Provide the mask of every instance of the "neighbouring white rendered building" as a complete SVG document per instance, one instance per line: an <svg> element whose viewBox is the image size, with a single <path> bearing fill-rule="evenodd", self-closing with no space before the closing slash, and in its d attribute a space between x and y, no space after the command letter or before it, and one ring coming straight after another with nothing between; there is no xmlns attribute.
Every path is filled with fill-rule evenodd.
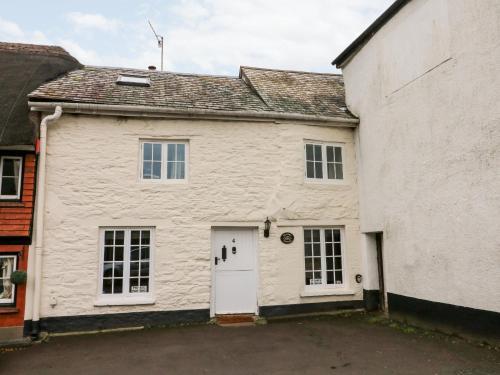
<svg viewBox="0 0 500 375"><path fill-rule="evenodd" d="M40 173L46 181L38 194L36 257L29 264L40 269L30 282L32 299L41 304L28 307L27 331L42 329L51 332L206 321L216 314L248 313L266 316L358 308L363 306L361 270L357 175L354 136L358 120L345 109L342 76L241 67L239 77L207 76L84 66L42 86L30 95L31 110L57 114L47 124L46 152L42 136Z"/></svg>
<svg viewBox="0 0 500 375"><path fill-rule="evenodd" d="M348 109L361 119L356 135L360 198L360 225L363 238L364 289L376 299L379 283L376 250L376 236L382 237L383 271L389 314L407 317L411 321L429 322L447 325L454 331L469 331L500 339L500 2L496 0L399 0L333 62L343 71Z"/></svg>

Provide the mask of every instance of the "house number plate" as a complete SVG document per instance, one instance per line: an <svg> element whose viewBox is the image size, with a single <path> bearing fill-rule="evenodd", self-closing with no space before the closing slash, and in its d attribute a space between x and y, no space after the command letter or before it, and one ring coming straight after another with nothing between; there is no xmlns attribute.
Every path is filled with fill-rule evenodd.
<svg viewBox="0 0 500 375"><path fill-rule="evenodd" d="M288 244L292 243L294 239L294 235L293 234L289 232L286 232L282 234L280 238L281 240L284 244Z"/></svg>

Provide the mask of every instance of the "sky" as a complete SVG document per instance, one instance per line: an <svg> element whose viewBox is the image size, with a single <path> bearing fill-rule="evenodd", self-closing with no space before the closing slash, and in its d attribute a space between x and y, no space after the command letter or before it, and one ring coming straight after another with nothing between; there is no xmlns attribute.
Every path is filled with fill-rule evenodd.
<svg viewBox="0 0 500 375"><path fill-rule="evenodd" d="M149 19L157 32L165 38L165 55L164 70L179 72L231 75L236 76L240 65L321 72L337 72L330 62L391 4L394 0L84 0L36 0L12 1L2 0L0 7L0 41L60 45L84 64L145 69L151 64L160 68L160 50L148 23Z"/></svg>

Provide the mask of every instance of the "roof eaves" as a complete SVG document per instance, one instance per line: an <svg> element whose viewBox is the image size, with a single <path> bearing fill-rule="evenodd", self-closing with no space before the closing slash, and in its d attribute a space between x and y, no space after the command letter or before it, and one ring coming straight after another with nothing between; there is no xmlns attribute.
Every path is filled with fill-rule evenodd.
<svg viewBox="0 0 500 375"><path fill-rule="evenodd" d="M359 36L339 55L332 61L332 65L334 65L338 68L341 68L344 62L345 62L362 48L384 25L406 5L412 0L397 0L380 16Z"/></svg>

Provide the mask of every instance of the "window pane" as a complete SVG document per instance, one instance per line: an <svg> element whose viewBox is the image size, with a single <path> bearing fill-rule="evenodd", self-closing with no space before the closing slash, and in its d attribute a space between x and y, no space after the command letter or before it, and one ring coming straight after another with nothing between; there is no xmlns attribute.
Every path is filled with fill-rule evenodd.
<svg viewBox="0 0 500 375"><path fill-rule="evenodd" d="M340 242L340 230L336 229L338 230L333 230L334 237L334 241L336 242Z"/></svg>
<svg viewBox="0 0 500 375"><path fill-rule="evenodd" d="M141 250L141 260L149 260L149 247L142 247Z"/></svg>
<svg viewBox="0 0 500 375"><path fill-rule="evenodd" d="M130 275L131 277L135 277L139 276L139 262L131 262L130 265Z"/></svg>
<svg viewBox="0 0 500 375"><path fill-rule="evenodd" d="M152 178L155 179L160 179L161 177L161 162L153 162L152 165Z"/></svg>
<svg viewBox="0 0 500 375"><path fill-rule="evenodd" d="M343 179L343 168L342 164L335 163L335 178L338 179Z"/></svg>
<svg viewBox="0 0 500 375"><path fill-rule="evenodd" d="M326 275L327 277L327 284L334 284L334 275L333 271L327 271Z"/></svg>
<svg viewBox="0 0 500 375"><path fill-rule="evenodd" d="M18 191L18 178L12 177L3 177L2 179L1 192L0 194L5 195L9 195L16 196Z"/></svg>
<svg viewBox="0 0 500 375"><path fill-rule="evenodd" d="M149 276L149 262L141 262L140 267L140 274L142 277L147 276Z"/></svg>
<svg viewBox="0 0 500 375"><path fill-rule="evenodd" d="M112 277L113 265L113 263L111 262L105 262L103 266L103 277Z"/></svg>
<svg viewBox="0 0 500 375"><path fill-rule="evenodd" d="M184 161L185 159L185 145L183 144L177 144L177 161Z"/></svg>
<svg viewBox="0 0 500 375"><path fill-rule="evenodd" d="M321 259L320 257L316 257L315 259L314 257L313 265L313 269L316 271L321 270Z"/></svg>
<svg viewBox="0 0 500 375"><path fill-rule="evenodd" d="M115 253L114 257L115 261L123 261L123 256L124 248L122 246L118 246L116 247L115 248Z"/></svg>
<svg viewBox="0 0 500 375"><path fill-rule="evenodd" d="M176 160L175 155L176 157L176 145L174 144L168 144L167 147L167 160L170 161L174 161Z"/></svg>
<svg viewBox="0 0 500 375"><path fill-rule="evenodd" d="M5 158L3 160L2 176L5 177L15 177L19 176L20 164L20 160L17 159Z"/></svg>
<svg viewBox="0 0 500 375"><path fill-rule="evenodd" d="M115 263L114 264L114 272L113 276L116 278L117 277L123 277L123 263L121 262L117 262Z"/></svg>
<svg viewBox="0 0 500 375"><path fill-rule="evenodd" d="M335 161L338 162L342 162L342 151L341 147L335 147Z"/></svg>
<svg viewBox="0 0 500 375"><path fill-rule="evenodd" d="M131 232L131 244L134 245L139 245L140 237L140 231L134 230L132 231Z"/></svg>
<svg viewBox="0 0 500 375"><path fill-rule="evenodd" d="M154 144L153 147L153 158L151 158L155 161L161 161L161 153L162 145L160 144Z"/></svg>
<svg viewBox="0 0 500 375"><path fill-rule="evenodd" d="M315 177L314 170L314 162L307 162L306 165L306 174L307 178L313 178Z"/></svg>
<svg viewBox="0 0 500 375"><path fill-rule="evenodd" d="M327 175L328 179L335 179L335 164L333 163L328 163L327 166Z"/></svg>
<svg viewBox="0 0 500 375"><path fill-rule="evenodd" d="M310 144L306 144L306 160L310 160L310 161L314 160L313 149L313 145Z"/></svg>
<svg viewBox="0 0 500 375"><path fill-rule="evenodd" d="M335 257L335 269L337 270L341 270L342 268L342 263L340 255L339 257Z"/></svg>
<svg viewBox="0 0 500 375"><path fill-rule="evenodd" d="M339 243L334 243L334 255L339 256L337 255L341 255L341 244Z"/></svg>
<svg viewBox="0 0 500 375"><path fill-rule="evenodd" d="M326 260L326 269L329 270L333 270L333 258L331 257L327 257Z"/></svg>
<svg viewBox="0 0 500 375"><path fill-rule="evenodd" d="M315 145L314 148L314 155L315 161L322 161L322 150L321 152L322 146L320 145Z"/></svg>
<svg viewBox="0 0 500 375"><path fill-rule="evenodd" d="M144 231L141 231L141 244L145 245L149 245L150 243L150 232L146 230L142 230Z"/></svg>
<svg viewBox="0 0 500 375"><path fill-rule="evenodd" d="M316 256L320 256L320 245L319 243L315 243L314 245L313 243L313 250L314 254L312 255Z"/></svg>
<svg viewBox="0 0 500 375"><path fill-rule="evenodd" d="M326 256L330 256L334 255L332 254L333 250L331 249L333 249L333 245L330 243L326 243L325 246L325 250Z"/></svg>
<svg viewBox="0 0 500 375"><path fill-rule="evenodd" d="M111 246L106 246L104 250L104 261L112 261L113 259L113 247Z"/></svg>
<svg viewBox="0 0 500 375"><path fill-rule="evenodd" d="M334 148L331 146L327 146L326 149L327 158L327 162L333 162L334 160Z"/></svg>
<svg viewBox="0 0 500 375"><path fill-rule="evenodd" d="M342 284L343 282L342 272L340 271L336 271L335 274L335 283L338 284Z"/></svg>
<svg viewBox="0 0 500 375"><path fill-rule="evenodd" d="M11 273L14 269L15 259L14 257L4 257L0 259L0 278L1 276L0 285L0 299L12 299L13 295L14 287L10 280Z"/></svg>
<svg viewBox="0 0 500 375"><path fill-rule="evenodd" d="M173 179L175 178L176 164L175 162L168 162L167 165L167 179Z"/></svg>
<svg viewBox="0 0 500 375"><path fill-rule="evenodd" d="M138 246L131 246L130 255L130 260L135 261L139 259L139 251L140 247Z"/></svg>
<svg viewBox="0 0 500 375"><path fill-rule="evenodd" d="M114 279L114 285L113 294L122 293L122 291L123 279Z"/></svg>
<svg viewBox="0 0 500 375"><path fill-rule="evenodd" d="M310 230L304 230L304 241L307 242L311 242L312 237L311 234L312 236L312 231Z"/></svg>
<svg viewBox="0 0 500 375"><path fill-rule="evenodd" d="M314 272L314 278L316 279L318 284L321 283L322 277L321 272Z"/></svg>
<svg viewBox="0 0 500 375"><path fill-rule="evenodd" d="M312 245L310 244L305 244L305 256L311 256L312 254Z"/></svg>
<svg viewBox="0 0 500 375"><path fill-rule="evenodd" d="M307 285L311 285L310 281L313 277L313 276L312 272L306 272L305 277L305 284Z"/></svg>
<svg viewBox="0 0 500 375"><path fill-rule="evenodd" d="M310 258L306 258L305 261L305 270L307 271L311 271L312 269L312 259Z"/></svg>
<svg viewBox="0 0 500 375"><path fill-rule="evenodd" d="M123 245L124 243L124 231L122 230L118 230L120 231L115 231L115 245Z"/></svg>
<svg viewBox="0 0 500 375"><path fill-rule="evenodd" d="M312 230L312 235L313 233L312 239L313 237L313 242L320 242L320 230Z"/></svg>
<svg viewBox="0 0 500 375"><path fill-rule="evenodd" d="M103 293L106 294L111 294L112 292L112 280L110 279L104 279L103 282Z"/></svg>
<svg viewBox="0 0 500 375"><path fill-rule="evenodd" d="M147 293L149 290L149 279L147 278L141 278L140 281L140 292L143 293Z"/></svg>
<svg viewBox="0 0 500 375"><path fill-rule="evenodd" d="M146 161L144 161L143 164L143 178L145 179L149 179L151 178L152 166L152 162Z"/></svg>
<svg viewBox="0 0 500 375"><path fill-rule="evenodd" d="M135 293L139 292L139 279L137 278L131 278L130 281L130 287L129 289L130 293Z"/></svg>
<svg viewBox="0 0 500 375"><path fill-rule="evenodd" d="M177 178L180 179L184 179L185 177L185 163L183 162L179 163L177 163L178 165L177 172Z"/></svg>
<svg viewBox="0 0 500 375"><path fill-rule="evenodd" d="M318 178L323 178L322 163L320 162L315 162L315 177Z"/></svg>
<svg viewBox="0 0 500 375"><path fill-rule="evenodd" d="M152 144L150 143L144 143L143 148L143 160L152 160Z"/></svg>
<svg viewBox="0 0 500 375"><path fill-rule="evenodd" d="M327 230L323 231L325 232L325 242L332 242L333 237L332 234L332 230L325 229Z"/></svg>
<svg viewBox="0 0 500 375"><path fill-rule="evenodd" d="M105 245L113 245L114 241L114 231L105 231Z"/></svg>

